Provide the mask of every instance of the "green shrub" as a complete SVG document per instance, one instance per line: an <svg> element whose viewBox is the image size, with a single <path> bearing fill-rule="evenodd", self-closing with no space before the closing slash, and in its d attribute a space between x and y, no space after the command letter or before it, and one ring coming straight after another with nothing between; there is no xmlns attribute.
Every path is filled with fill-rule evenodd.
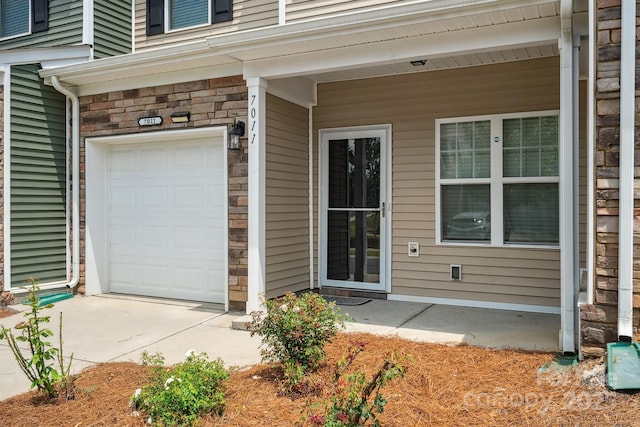
<svg viewBox="0 0 640 427"><path fill-rule="evenodd" d="M334 303L329 303L319 294L308 292L297 296L292 293L264 302L266 312L258 311L251 313L253 319L250 325L251 332L262 337L261 355L263 361L279 363L282 370L282 392L293 397L315 393L321 389L320 382L309 376L309 372L315 371L326 356L324 346L336 336L339 329L344 327L344 321L348 318L336 308Z"/></svg>
<svg viewBox="0 0 640 427"><path fill-rule="evenodd" d="M261 353L263 361L279 362L290 367L289 369L306 372L317 369L319 363L325 359L324 346L334 338L340 328L344 328L346 317L335 307L335 303L329 303L320 295L310 292L297 296L292 293L288 293L282 297L264 301L266 312L258 311L252 313L253 320L250 327L252 334L259 334L262 338L262 346Z"/></svg>
<svg viewBox="0 0 640 427"><path fill-rule="evenodd" d="M162 367L163 359L160 355L149 356L143 353L143 365L153 365L148 384L137 390L131 399L131 407L137 412L147 417L150 424L161 426L188 426L197 425L203 416L210 414L222 415L226 403L224 394L229 375L221 360L210 361L205 353L197 353L190 349L185 356L185 361L177 364L171 368Z"/></svg>
<svg viewBox="0 0 640 427"><path fill-rule="evenodd" d="M44 316L40 314L41 310L52 308L55 304L49 304L41 307L39 298L36 294L39 288L34 279L30 277L31 284L26 301L31 309L23 315L28 319L18 323L14 327L20 334L16 336L11 329L0 325L0 339L5 339L21 369L31 382L31 388L37 387L38 390L46 394L48 398L54 398L58 396L57 383L61 384L63 390L66 394L67 399L72 399L74 395L73 391L74 377L70 375L71 364L73 359L73 354L66 366L63 359L62 338L62 313L60 313L59 342L58 347L54 347L48 339L54 335L50 329L45 328L44 324L50 322L50 316ZM24 350L19 347L19 343L28 343L28 350ZM59 369L54 367L56 361Z"/></svg>

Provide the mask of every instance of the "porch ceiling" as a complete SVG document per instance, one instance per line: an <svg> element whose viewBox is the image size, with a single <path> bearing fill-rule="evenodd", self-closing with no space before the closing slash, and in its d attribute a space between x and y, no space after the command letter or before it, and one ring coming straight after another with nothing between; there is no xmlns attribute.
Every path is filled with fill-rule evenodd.
<svg viewBox="0 0 640 427"><path fill-rule="evenodd" d="M311 74L306 77L318 83L351 80L413 73L492 64L529 59L559 56L557 43L545 45L474 53L462 55L431 58L419 58L427 60L424 65L412 65L409 61L405 61L377 66L345 69L323 73Z"/></svg>

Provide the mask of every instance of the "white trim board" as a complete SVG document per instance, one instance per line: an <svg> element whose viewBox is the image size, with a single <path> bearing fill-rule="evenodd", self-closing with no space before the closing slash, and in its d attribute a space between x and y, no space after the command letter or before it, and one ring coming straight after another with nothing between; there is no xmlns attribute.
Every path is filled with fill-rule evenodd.
<svg viewBox="0 0 640 427"><path fill-rule="evenodd" d="M10 119L11 103L11 66L8 65L2 68L4 72L3 79L3 84L4 88L3 93L4 100L3 123L3 163L4 167L3 174L3 203L4 201L3 210L3 227L4 269L3 286L5 290L11 290L11 236L10 229L11 195L11 165L10 158L11 154L10 133L10 129L11 123Z"/></svg>
<svg viewBox="0 0 640 427"><path fill-rule="evenodd" d="M388 300L408 302L412 302L447 305L469 307L516 311L552 314L560 314L561 311L559 307L531 305L493 302L487 301L469 300L455 299L432 297L416 296L392 293L387 295Z"/></svg>

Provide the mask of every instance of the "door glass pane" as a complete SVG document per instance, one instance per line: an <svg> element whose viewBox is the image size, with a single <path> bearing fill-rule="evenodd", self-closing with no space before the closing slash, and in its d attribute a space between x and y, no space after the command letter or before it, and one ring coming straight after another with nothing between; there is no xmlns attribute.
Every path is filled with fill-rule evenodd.
<svg viewBox="0 0 640 427"><path fill-rule="evenodd" d="M208 0L169 0L170 29L174 29L185 28L197 25L209 23Z"/></svg>
<svg viewBox="0 0 640 427"><path fill-rule="evenodd" d="M21 34L25 34L29 32L30 17L29 16L29 0L2 0L0 4L0 37L8 37Z"/></svg>
<svg viewBox="0 0 640 427"><path fill-rule="evenodd" d="M329 182L329 208L380 208L380 138L361 138L357 139L329 140L329 168L328 172Z"/></svg>
<svg viewBox="0 0 640 427"><path fill-rule="evenodd" d="M358 211L338 210L340 211L328 211L327 278L333 280L379 283L380 259L380 211Z"/></svg>
<svg viewBox="0 0 640 427"><path fill-rule="evenodd" d="M490 189L490 185L486 184L476 185L445 185L441 187L441 228L443 241L491 241Z"/></svg>
<svg viewBox="0 0 640 427"><path fill-rule="evenodd" d="M510 243L557 244L559 240L559 208L558 183L545 184L512 184L504 185L504 241Z"/></svg>

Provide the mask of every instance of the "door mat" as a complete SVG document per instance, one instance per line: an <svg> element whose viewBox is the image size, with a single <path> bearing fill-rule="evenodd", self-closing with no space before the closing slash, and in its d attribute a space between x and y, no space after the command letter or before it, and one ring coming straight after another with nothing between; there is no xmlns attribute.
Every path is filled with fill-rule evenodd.
<svg viewBox="0 0 640 427"><path fill-rule="evenodd" d="M323 295L323 298L329 302L334 302L338 305L347 306L354 306L363 305L373 300L368 298L355 297L333 296L327 295Z"/></svg>

